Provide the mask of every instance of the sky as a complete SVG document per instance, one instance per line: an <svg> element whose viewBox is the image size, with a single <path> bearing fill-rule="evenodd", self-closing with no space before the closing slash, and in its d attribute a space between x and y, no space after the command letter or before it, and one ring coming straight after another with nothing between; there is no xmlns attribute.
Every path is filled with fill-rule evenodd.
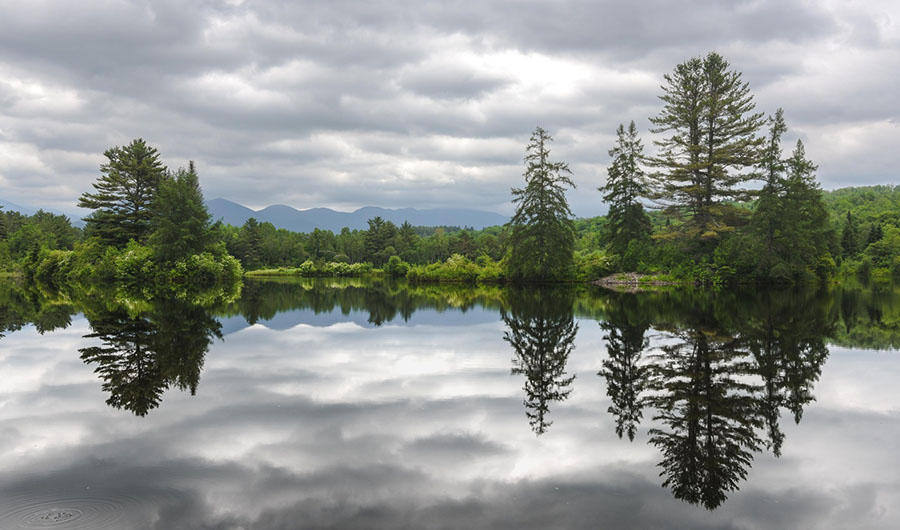
<svg viewBox="0 0 900 530"><path fill-rule="evenodd" d="M206 198L223 197L254 208L283 203L299 209L326 207L347 211L368 205L395 208L467 207L512 214L510 188L524 185L522 160L530 133L539 125L553 135L551 158L569 163L577 189L567 195L576 216L594 216L606 211L596 187L603 184L617 125L634 119L650 154L654 150L649 118L660 113L663 76L684 60L717 50L749 84L759 111L771 114L782 106L789 128L785 148L802 138L824 188L895 183L900 159L900 3L892 1L703 0L622 2L587 0L501 0L425 2L421 0L309 1L273 0L129 1L117 0L0 0L0 199L68 212L99 175L104 150L140 137L158 149L165 164L173 169L195 160Z"/></svg>

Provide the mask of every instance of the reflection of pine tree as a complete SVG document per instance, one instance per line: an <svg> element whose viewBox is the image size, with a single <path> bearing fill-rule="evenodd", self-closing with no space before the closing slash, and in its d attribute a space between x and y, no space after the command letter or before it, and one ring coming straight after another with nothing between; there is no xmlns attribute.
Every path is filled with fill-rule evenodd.
<svg viewBox="0 0 900 530"><path fill-rule="evenodd" d="M126 408L140 417L159 405L161 395L167 385L151 345L156 330L148 320L141 318L132 318L123 311L103 315L99 318L89 320L93 332L84 337L100 339L104 346L94 346L80 349L81 359L87 364L97 363L95 371L104 381L102 388L111 394L106 403L116 408Z"/></svg>
<svg viewBox="0 0 900 530"><path fill-rule="evenodd" d="M649 343L645 338L645 333L649 326L645 321L636 325L629 322L626 314L613 313L607 321L600 323L601 328L607 331L605 336L608 359L603 361L603 369L597 374L606 378L607 386L607 393L611 399L612 403L608 410L616 419L616 433L620 438L626 433L630 441L634 439L636 429L642 417L642 394L646 387L647 367L640 364L642 353Z"/></svg>
<svg viewBox="0 0 900 530"><path fill-rule="evenodd" d="M699 327L675 333L682 342L661 347L661 353L654 355L650 388L655 392L646 401L658 410L654 419L665 427L650 429L650 442L662 450L663 485L671 488L676 498L714 509L727 498L726 492L738 490L739 481L745 478L755 452L759 450L761 442L754 429L760 426L754 395L758 388L745 380L753 369L737 342L728 337L720 337Z"/></svg>
<svg viewBox="0 0 900 530"><path fill-rule="evenodd" d="M96 364L95 372L103 379L103 390L110 393L107 403L116 408L124 408L141 417L159 405L163 392L172 385L196 393L206 352L213 336L220 336L220 324L201 308L189 305L181 301L155 301L151 310L144 315L132 316L123 310L109 311L102 307L89 312L89 322L94 332L84 337L101 340L103 345L80 348L81 358L87 364Z"/></svg>
<svg viewBox="0 0 900 530"><path fill-rule="evenodd" d="M815 400L811 389L820 376L823 365L828 356L828 349L823 338L833 326L829 321L824 310L826 304L814 299L812 304L805 300L780 303L772 297L766 296L760 312L761 317L747 319L746 327L742 332L756 361L756 371L763 381L760 408L765 421L771 448L775 456L780 456L784 436L779 427L781 408L785 408L792 412L795 422L799 423L805 406Z"/></svg>
<svg viewBox="0 0 900 530"><path fill-rule="evenodd" d="M524 402L529 423L537 435L543 434L552 423L548 418L550 402L566 400L572 391L570 387L576 376L566 377L565 370L569 355L574 347L574 341L578 328L573 317L571 292L564 290L526 292L510 291L508 312L505 308L501 317L509 328L503 339L510 343L515 351L512 374L524 374L526 379L524 388L526 395Z"/></svg>

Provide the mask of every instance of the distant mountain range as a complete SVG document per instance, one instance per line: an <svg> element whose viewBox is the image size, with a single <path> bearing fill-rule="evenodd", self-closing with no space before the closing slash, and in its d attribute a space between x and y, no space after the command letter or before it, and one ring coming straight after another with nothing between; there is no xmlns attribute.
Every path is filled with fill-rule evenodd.
<svg viewBox="0 0 900 530"><path fill-rule="evenodd" d="M40 208L22 205L2 199L0 199L0 207L5 211L15 211L28 216L34 215ZM73 226L83 228L85 223L82 220L80 216L71 212L64 212L47 208L43 208L44 211L55 214L67 216L70 220Z"/></svg>
<svg viewBox="0 0 900 530"><path fill-rule="evenodd" d="M506 223L509 219L496 213L478 210L449 208L420 210L410 208L398 209L388 209L369 206L361 208L353 212L341 212L325 208L315 208L301 211L287 205L274 205L258 210L253 210L235 202L220 198L207 201L207 206L213 219L235 226L242 226L251 216L262 222L271 222L275 227L300 232L310 232L316 228L338 232L344 227L352 229L368 229L368 219L378 216L399 226L405 221L415 226L457 226L477 229ZM17 211L26 215L33 215L39 208L21 205L0 198L0 207L7 211ZM68 216L74 226L83 227L82 215L45 209L49 212Z"/></svg>
<svg viewBox="0 0 900 530"><path fill-rule="evenodd" d="M501 225L507 222L508 218L496 213L478 210L450 208L419 210L410 208L398 209L388 209L369 206L358 209L352 212L341 212L325 208L315 208L301 211L287 205L273 205L256 211L234 202L220 198L207 201L207 206L214 220L221 219L223 223L241 227L251 216L261 222L271 222L275 227L300 232L310 232L316 228L338 232L345 226L351 229L368 229L368 220L378 216L399 226L406 220L414 226L455 226L479 229L489 226Z"/></svg>

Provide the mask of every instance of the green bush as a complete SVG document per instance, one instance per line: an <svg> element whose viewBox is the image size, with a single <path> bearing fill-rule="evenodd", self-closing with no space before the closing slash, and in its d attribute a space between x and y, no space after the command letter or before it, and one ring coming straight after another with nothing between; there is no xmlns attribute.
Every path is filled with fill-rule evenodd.
<svg viewBox="0 0 900 530"><path fill-rule="evenodd" d="M113 260L115 271L114 275L117 281L125 285L132 286L145 285L153 282L155 275L152 249L148 247L131 240L121 252L117 254Z"/></svg>
<svg viewBox="0 0 900 530"><path fill-rule="evenodd" d="M409 264L396 255L392 255L388 261L384 268L384 272L395 277L405 277L410 268Z"/></svg>
<svg viewBox="0 0 900 530"><path fill-rule="evenodd" d="M591 252L576 252L574 261L576 278L585 281L592 281L607 276L615 271L615 256L600 250L595 250Z"/></svg>

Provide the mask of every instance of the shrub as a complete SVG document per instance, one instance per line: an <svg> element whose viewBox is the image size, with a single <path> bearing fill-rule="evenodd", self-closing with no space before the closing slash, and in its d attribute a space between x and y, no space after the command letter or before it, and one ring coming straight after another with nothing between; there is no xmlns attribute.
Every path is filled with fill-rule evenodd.
<svg viewBox="0 0 900 530"><path fill-rule="evenodd" d="M396 255L392 255L388 261L384 268L384 272L395 277L405 277L410 268L409 264Z"/></svg>

